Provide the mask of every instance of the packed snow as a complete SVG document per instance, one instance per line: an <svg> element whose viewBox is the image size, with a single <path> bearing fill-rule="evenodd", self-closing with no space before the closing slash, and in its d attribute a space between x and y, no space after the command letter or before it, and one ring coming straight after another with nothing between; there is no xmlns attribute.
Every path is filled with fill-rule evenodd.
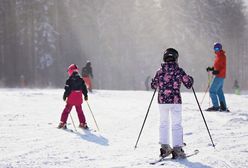
<svg viewBox="0 0 248 168"><path fill-rule="evenodd" d="M56 128L59 123L60 117L65 104L62 98L63 93L63 89L0 89L0 129L1 133L0 140L0 168L99 168L121 168L138 167L143 168L162 167L148 164L157 159L159 154L158 134L159 118L159 113L156 98L154 99L137 148L133 149L140 131L153 91L118 91L96 90L90 94L88 102L91 108L100 130L98 131L89 109L86 103L83 104L83 108L88 124L93 131L85 131L78 128L78 120L74 107L71 113L77 132L75 131L70 116L68 119L68 127L75 132L61 130ZM248 167L248 100L248 95L240 95L226 94L227 103L231 112L203 112L216 147L212 147L210 139L194 97L192 92L182 92L183 106L183 118L184 140L187 145L184 147L185 153L192 153L195 149L199 149L200 153L184 160L167 160L164 167L179 168L185 167L194 168L243 168ZM207 95L201 105L203 110L209 106L209 97ZM204 93L197 91L198 100L202 100Z"/></svg>

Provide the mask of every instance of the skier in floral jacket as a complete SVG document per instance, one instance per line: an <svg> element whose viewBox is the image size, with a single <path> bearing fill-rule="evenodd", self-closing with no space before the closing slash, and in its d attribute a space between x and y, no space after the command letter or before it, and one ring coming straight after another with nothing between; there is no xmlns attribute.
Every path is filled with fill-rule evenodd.
<svg viewBox="0 0 248 168"><path fill-rule="evenodd" d="M161 68L157 71L155 76L152 80L151 87L154 89L158 89L158 101L160 112L160 126L159 130L160 134L160 142L161 146L160 151L160 157L168 157L171 153L173 158L185 158L185 154L182 148L183 146L183 138L182 117L182 101L180 93L180 89L182 82L186 88L190 89L193 84L193 78L185 73L183 69L178 66L178 52L172 48L168 48L165 52L163 57L164 63L162 63ZM171 129L172 135L170 135L170 127ZM174 146L172 149L170 145ZM169 140L172 139L172 142Z"/></svg>

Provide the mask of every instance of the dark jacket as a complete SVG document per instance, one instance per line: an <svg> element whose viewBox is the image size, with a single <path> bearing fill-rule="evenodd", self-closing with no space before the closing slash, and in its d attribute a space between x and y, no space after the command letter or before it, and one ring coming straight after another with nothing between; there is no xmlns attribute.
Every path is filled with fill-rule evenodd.
<svg viewBox="0 0 248 168"><path fill-rule="evenodd" d="M89 77L89 75L92 79L93 77L93 73L92 68L90 64L86 64L86 66L82 68L82 77Z"/></svg>
<svg viewBox="0 0 248 168"><path fill-rule="evenodd" d="M65 89L63 97L64 101L68 96L67 103L72 104L82 104L82 93L86 99L88 97L87 94L88 92L84 81L81 77L77 72L73 72L73 73L66 82L65 86L64 90Z"/></svg>

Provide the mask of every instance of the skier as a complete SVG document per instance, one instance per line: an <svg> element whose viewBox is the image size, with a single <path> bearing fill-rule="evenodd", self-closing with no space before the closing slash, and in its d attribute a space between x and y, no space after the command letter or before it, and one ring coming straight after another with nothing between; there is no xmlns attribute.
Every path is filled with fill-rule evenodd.
<svg viewBox="0 0 248 168"><path fill-rule="evenodd" d="M161 68L157 71L155 77L152 79L151 88L154 89L158 88L158 101L160 113L160 126L159 131L160 135L160 139L159 143L161 144L160 153L160 157L166 157L172 154L172 158L176 159L177 158L185 158L186 156L183 149L182 150L183 144L183 138L182 115L182 102L180 92L181 83L183 83L186 88L190 89L193 85L193 78L185 73L183 69L179 67L178 62L178 57L179 55L176 49L169 48L164 52L163 59L164 63L161 64ZM171 148L170 143L170 138L172 136L172 143L173 148ZM170 136L170 128L172 134Z"/></svg>
<svg viewBox="0 0 248 168"><path fill-rule="evenodd" d="M86 84L87 88L91 93L92 91L92 83L91 79L93 79L93 71L91 66L91 62L89 61L87 61L86 66L82 68L82 76Z"/></svg>
<svg viewBox="0 0 248 168"><path fill-rule="evenodd" d="M229 111L226 104L225 97L223 91L224 80L226 76L226 57L225 52L222 48L222 47L221 43L216 42L215 44L214 42L214 51L216 56L215 58L213 67L208 67L206 68L207 72L212 71L212 74L215 75L215 76L212 82L209 90L210 96L213 106L205 110L208 111Z"/></svg>
<svg viewBox="0 0 248 168"><path fill-rule="evenodd" d="M62 113L59 125L58 124L58 128L62 128L66 129L66 124L68 116L73 106L75 106L79 120L79 127L84 129L88 129L88 128L84 114L81 105L83 101L82 97L82 93L84 96L84 100L87 101L88 99L87 93L87 89L84 81L80 76L78 72L78 68L75 64L71 64L68 68L68 71L69 79L67 79L65 86L65 92L64 90L63 100L66 101L66 105Z"/></svg>
<svg viewBox="0 0 248 168"><path fill-rule="evenodd" d="M233 88L236 95L240 95L240 87L238 81L239 80L235 80L234 83Z"/></svg>

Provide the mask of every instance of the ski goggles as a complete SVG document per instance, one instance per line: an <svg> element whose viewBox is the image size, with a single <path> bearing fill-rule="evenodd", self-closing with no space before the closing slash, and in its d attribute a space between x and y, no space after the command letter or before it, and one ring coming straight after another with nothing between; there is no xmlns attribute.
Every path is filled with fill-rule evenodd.
<svg viewBox="0 0 248 168"><path fill-rule="evenodd" d="M220 48L214 48L214 50L215 52L220 51Z"/></svg>

